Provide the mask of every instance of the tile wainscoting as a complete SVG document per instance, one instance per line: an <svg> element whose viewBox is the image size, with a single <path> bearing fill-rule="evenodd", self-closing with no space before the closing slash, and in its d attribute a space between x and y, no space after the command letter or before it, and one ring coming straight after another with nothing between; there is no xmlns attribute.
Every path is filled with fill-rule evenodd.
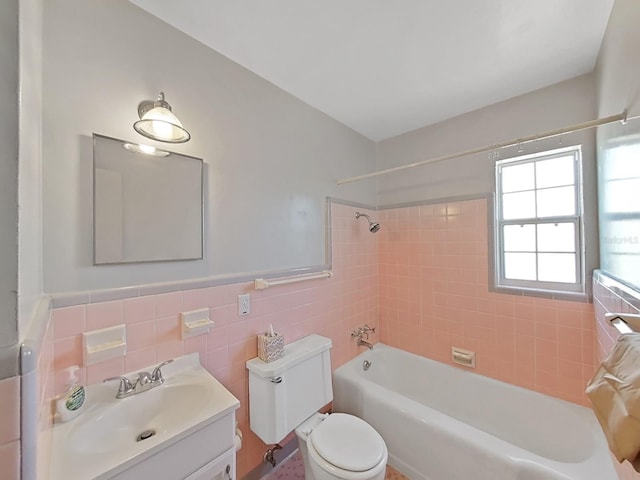
<svg viewBox="0 0 640 480"><path fill-rule="evenodd" d="M308 334L317 333L333 339L332 362L334 369L360 352L350 335L351 330L365 323L375 325L377 321L377 238L367 231L366 223L355 219L355 210L373 214L370 210L334 203L331 210L332 233L332 278L271 287L261 291L254 290L253 283L248 282L56 308L53 313L55 388L56 395L64 389L64 368L76 364L82 366L82 332L120 324L126 324L127 346L126 356L80 369L82 380L88 384L100 382L105 378L145 367L187 353L198 352L203 365L242 402L236 416L244 435L243 446L238 455L238 479L262 463L262 456L267 447L250 431L248 413L248 377L244 362L257 355L256 335L265 332L270 324L290 342ZM208 307L215 325L208 334L182 340L178 313ZM251 294L251 314L240 317L237 312L237 294Z"/></svg>
<svg viewBox="0 0 640 480"><path fill-rule="evenodd" d="M3 477L9 480L20 480L20 463L21 459L20 450L20 376L15 376L0 380L0 405L7 409L3 413L3 418L0 424L0 466L2 467Z"/></svg>
<svg viewBox="0 0 640 480"><path fill-rule="evenodd" d="M487 198L365 212L383 225L376 235L369 233L364 222L355 220L356 207L334 203L331 210L333 263L331 279L310 281L255 291L251 282L191 289L55 308L52 321L54 392L62 392L65 367L82 363L81 332L124 323L127 329L128 355L81 369L82 379L91 385L107 377L142 368L184 353L199 352L202 364L242 402L237 416L245 438L238 456L238 478L260 465L266 446L249 430L246 360L257 355L255 335L264 332L270 323L290 341L315 332L333 339L332 362L335 368L359 353L349 331L364 323L380 327L372 339L450 364L451 346L477 351L477 373L587 406L584 388L611 337L601 341L601 322L594 322L593 304L504 294L490 291ZM178 316L179 312L208 307L215 325L208 334L182 341ZM237 294L251 294L251 313L241 318L237 313Z"/></svg>

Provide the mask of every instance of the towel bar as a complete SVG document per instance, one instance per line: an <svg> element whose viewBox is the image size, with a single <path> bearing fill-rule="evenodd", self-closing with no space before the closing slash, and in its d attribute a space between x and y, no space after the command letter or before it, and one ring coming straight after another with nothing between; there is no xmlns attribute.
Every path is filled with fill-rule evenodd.
<svg viewBox="0 0 640 480"><path fill-rule="evenodd" d="M334 275L331 271L323 270L324 271L313 274L307 274L297 275L280 279L268 280L262 279L264 278L255 279L254 286L256 290L263 290L271 286L288 284L302 281L318 279L330 278Z"/></svg>
<svg viewBox="0 0 640 480"><path fill-rule="evenodd" d="M640 314L612 313L605 314L605 319L613 326L622 334L632 333L636 332L640 332Z"/></svg>

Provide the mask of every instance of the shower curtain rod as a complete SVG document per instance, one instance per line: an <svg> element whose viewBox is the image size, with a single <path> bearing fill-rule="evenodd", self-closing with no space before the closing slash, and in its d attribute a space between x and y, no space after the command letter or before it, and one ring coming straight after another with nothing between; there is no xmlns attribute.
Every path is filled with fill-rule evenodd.
<svg viewBox="0 0 640 480"><path fill-rule="evenodd" d="M627 118L627 111L622 112L622 113L569 126L537 134L519 138L496 144L484 146L461 152L424 160L409 164L390 168L348 178L342 179L337 181L337 185L348 183L379 176L399 171L455 158L521 144L536 140L542 139L596 127L602 125L613 123L619 121L626 124Z"/></svg>

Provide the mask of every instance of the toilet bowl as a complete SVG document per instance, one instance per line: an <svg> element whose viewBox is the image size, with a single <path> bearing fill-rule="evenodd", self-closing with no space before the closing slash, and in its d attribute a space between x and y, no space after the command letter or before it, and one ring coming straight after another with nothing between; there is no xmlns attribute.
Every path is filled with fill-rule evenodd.
<svg viewBox="0 0 640 480"><path fill-rule="evenodd" d="M384 480L388 452L384 441L375 429L363 420L352 415L337 413L329 415L316 412L329 404L333 398L330 354L331 340L318 335L310 335L284 346L284 357L269 363L264 362L257 357L246 362L249 373L250 428L267 445L279 443L292 431L296 432L305 467L305 480Z"/></svg>
<svg viewBox="0 0 640 480"><path fill-rule="evenodd" d="M367 423L359 418L348 414L337 413L330 415L317 413L309 419L304 422L295 430L304 464L306 480L383 480L385 476L388 453L384 441L377 431Z"/></svg>

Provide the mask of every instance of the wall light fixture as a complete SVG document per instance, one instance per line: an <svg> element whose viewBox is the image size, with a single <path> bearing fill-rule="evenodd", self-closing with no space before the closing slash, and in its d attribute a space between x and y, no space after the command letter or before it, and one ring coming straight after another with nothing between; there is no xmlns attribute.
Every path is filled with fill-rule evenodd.
<svg viewBox="0 0 640 480"><path fill-rule="evenodd" d="M183 127L181 121L171 112L171 107L165 100L163 92L160 92L156 101L144 100L138 106L138 113L140 120L136 121L133 126L138 133L148 138L162 142L173 143L183 143L188 141L191 137L190 133Z"/></svg>

